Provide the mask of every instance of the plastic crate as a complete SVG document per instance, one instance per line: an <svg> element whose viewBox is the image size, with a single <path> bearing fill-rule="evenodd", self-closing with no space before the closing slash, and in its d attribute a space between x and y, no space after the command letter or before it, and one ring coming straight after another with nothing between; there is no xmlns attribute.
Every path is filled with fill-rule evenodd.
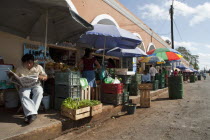
<svg viewBox="0 0 210 140"><path fill-rule="evenodd" d="M79 86L72 86L60 85L56 85L55 88L55 97L68 98L66 97L76 98L80 98L81 96L81 87Z"/></svg>
<svg viewBox="0 0 210 140"><path fill-rule="evenodd" d="M103 83L101 86L102 89L101 89L103 93L107 93L118 94L122 94L123 92L123 84L122 83L118 84L107 84Z"/></svg>
<svg viewBox="0 0 210 140"><path fill-rule="evenodd" d="M121 82L124 84L130 84L132 79L132 76L130 75L118 75L117 77L123 80Z"/></svg>
<svg viewBox="0 0 210 140"><path fill-rule="evenodd" d="M56 96L55 101L54 109L59 110L61 110L61 106L62 102L66 99L61 97L57 97Z"/></svg>
<svg viewBox="0 0 210 140"><path fill-rule="evenodd" d="M141 84L141 80L142 74L134 74L136 75L132 76L132 81L137 82L139 83L137 84Z"/></svg>
<svg viewBox="0 0 210 140"><path fill-rule="evenodd" d="M133 96L137 96L140 95L140 90L138 88L138 84L139 86L138 82L132 82L132 84L130 84L129 89L129 94Z"/></svg>
<svg viewBox="0 0 210 140"><path fill-rule="evenodd" d="M123 104L126 103L130 102L129 101L129 92L123 92Z"/></svg>
<svg viewBox="0 0 210 140"><path fill-rule="evenodd" d="M69 72L56 72L55 75L55 84L58 85L60 84L65 85L80 85L80 81L81 75L80 77L80 72L75 72L71 71Z"/></svg>
<svg viewBox="0 0 210 140"><path fill-rule="evenodd" d="M156 74L155 76L155 80L159 80L159 82L164 81L165 81L165 75L163 74Z"/></svg>
<svg viewBox="0 0 210 140"><path fill-rule="evenodd" d="M159 89L165 88L165 83L159 83Z"/></svg>
<svg viewBox="0 0 210 140"><path fill-rule="evenodd" d="M196 80L195 81L195 76L194 75L190 75L190 83L194 83Z"/></svg>
<svg viewBox="0 0 210 140"><path fill-rule="evenodd" d="M153 82L153 90L157 90L159 86L159 82L160 81L156 80L154 81Z"/></svg>
<svg viewBox="0 0 210 140"><path fill-rule="evenodd" d="M123 103L123 94L118 94L106 93L102 93L102 103L108 104L119 105Z"/></svg>
<svg viewBox="0 0 210 140"><path fill-rule="evenodd" d="M125 92L129 92L129 84L124 84L123 87L123 94Z"/></svg>

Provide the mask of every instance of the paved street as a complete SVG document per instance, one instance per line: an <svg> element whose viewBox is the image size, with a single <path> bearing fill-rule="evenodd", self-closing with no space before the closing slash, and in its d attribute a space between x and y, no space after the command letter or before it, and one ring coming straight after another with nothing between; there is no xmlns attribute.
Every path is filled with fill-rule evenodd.
<svg viewBox="0 0 210 140"><path fill-rule="evenodd" d="M95 127L91 128L84 132L76 131L60 136L58 140L64 139L79 140L174 140L210 140L210 78L208 75L207 80L199 81L195 83L190 83L184 84L184 99L174 100L169 100L166 94L154 101L152 101L152 107L147 109L138 108L135 115L124 115L120 114L114 118L110 119L107 121Z"/></svg>

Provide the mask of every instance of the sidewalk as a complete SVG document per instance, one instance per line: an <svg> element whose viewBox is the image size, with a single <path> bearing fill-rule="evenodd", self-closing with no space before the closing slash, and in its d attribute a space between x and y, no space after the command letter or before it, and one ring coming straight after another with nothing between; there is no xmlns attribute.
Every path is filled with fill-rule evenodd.
<svg viewBox="0 0 210 140"><path fill-rule="evenodd" d="M40 112L36 121L29 125L25 125L23 121L23 113L16 114L16 110L5 110L4 108L0 107L0 113L1 111L0 120L0 139L15 140L23 140L27 139L34 140L38 140L36 139L42 140L51 139L56 137L60 135L66 131L70 131L74 129L77 129L82 126L89 124L94 124L102 122L122 111L122 106L104 105L103 108L103 112L91 118L91 117L83 119L78 121L74 121L65 117L61 116L59 112L53 110L49 110L45 112L41 111ZM167 92L168 88L164 88L166 89L160 89L155 91L151 91L152 100L153 99L158 98L161 94L165 94ZM130 96L130 101L131 99L133 103L139 104L140 98L140 96Z"/></svg>

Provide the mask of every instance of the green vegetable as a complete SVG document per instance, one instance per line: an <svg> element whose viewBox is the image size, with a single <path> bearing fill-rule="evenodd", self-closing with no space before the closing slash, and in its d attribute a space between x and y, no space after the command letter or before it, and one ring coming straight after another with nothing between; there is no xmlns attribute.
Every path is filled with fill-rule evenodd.
<svg viewBox="0 0 210 140"><path fill-rule="evenodd" d="M94 106L100 104L101 104L101 102L97 100L80 100L79 98L73 99L69 97L70 98L66 98L62 103L62 107L63 106L70 109L78 109L90 106Z"/></svg>

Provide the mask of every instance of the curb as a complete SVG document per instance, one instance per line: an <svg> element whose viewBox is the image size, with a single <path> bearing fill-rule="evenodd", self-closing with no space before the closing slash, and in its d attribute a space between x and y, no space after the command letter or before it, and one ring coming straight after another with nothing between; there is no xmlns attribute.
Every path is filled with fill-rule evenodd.
<svg viewBox="0 0 210 140"><path fill-rule="evenodd" d="M110 105L105 105L104 104L102 113L95 115L95 116L82 119L83 120L74 121L68 118L61 116L59 116L61 119L49 125L34 129L34 130L24 133L14 136L9 137L11 138L6 138L3 140L37 140L37 139L41 140L52 139L57 137L61 135L75 130L75 129L79 129L84 126L90 124L88 125L93 125L98 124L107 120L116 115L123 110L123 105L116 106ZM161 89L156 91L152 91L151 94L152 101L153 100L157 98L163 94L169 89L167 88L163 89ZM140 96L137 96L133 97L132 95L132 99L129 100L133 103L139 104L140 102Z"/></svg>

